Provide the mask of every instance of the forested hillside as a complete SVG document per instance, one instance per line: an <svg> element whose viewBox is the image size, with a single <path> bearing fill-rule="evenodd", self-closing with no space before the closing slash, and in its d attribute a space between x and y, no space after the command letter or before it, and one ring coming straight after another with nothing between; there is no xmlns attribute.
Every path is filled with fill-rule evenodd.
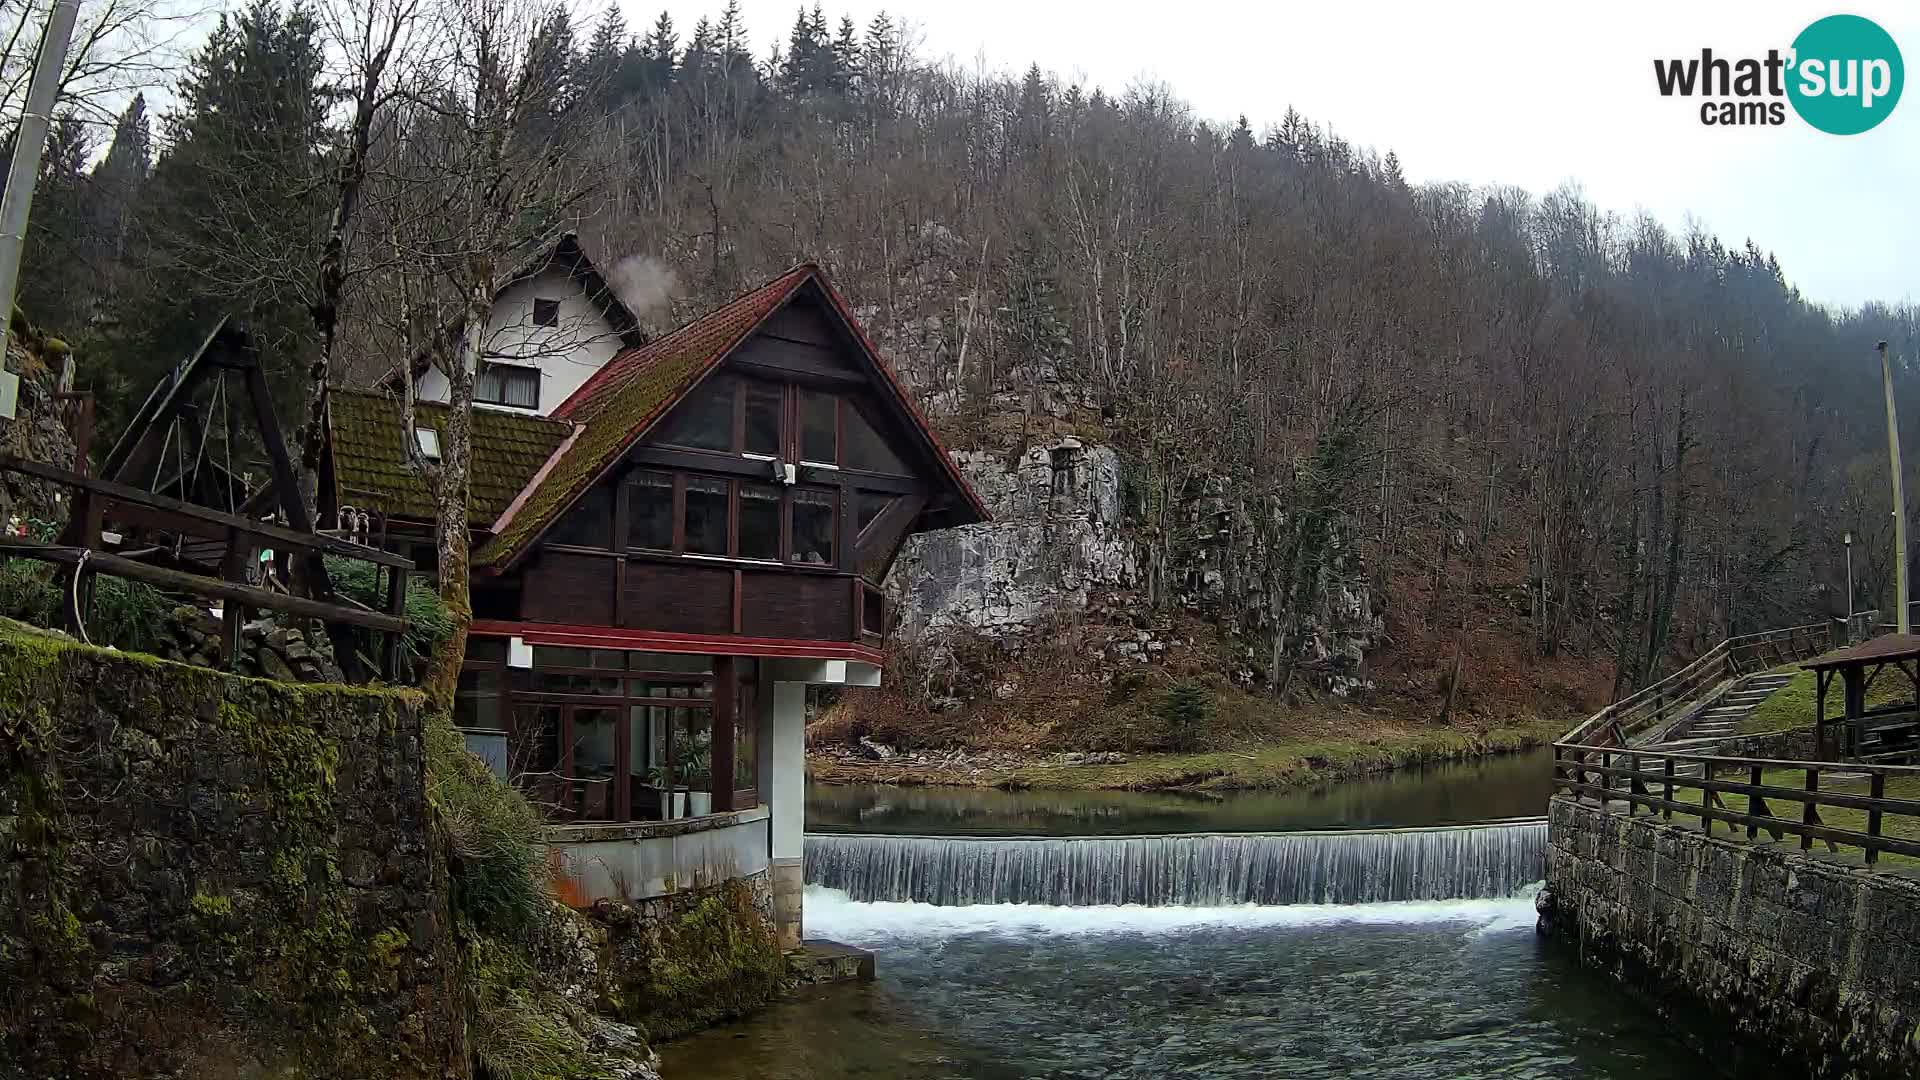
<svg viewBox="0 0 1920 1080"><path fill-rule="evenodd" d="M1409 183L1393 153L1360 148L1293 112L1269 130L1195 116L1169 86L1076 86L1034 68L1015 78L933 59L884 14L864 26L805 9L773 54L749 52L743 19L733 6L690 28L545 14L496 48L519 57L541 97L501 142L539 141L536 180L515 210L527 236L573 227L656 333L804 259L820 262L924 400L951 447L1007 456L1063 434L1115 448L1136 580L1126 599L1140 619L1202 620L1219 639L1188 658L1259 689L1293 688L1327 590L1357 578L1385 624L1380 651L1443 717L1491 656L1474 642L1498 634L1500 664L1584 665L1598 692L1637 685L1710 639L1843 610L1840 533L1853 533L1858 607L1891 603L1891 533L1876 341L1889 341L1909 423L1920 414L1908 368L1920 345L1913 307L1834 311L1806 302L1764 247L1600 211L1571 187L1548 194ZM38 324L64 331L112 421L223 312L242 313L268 344L290 425L302 420L313 371L368 382L398 359L394 298L415 286L396 238L419 207L406 180L452 136L434 66L395 59L369 98L367 41L345 0L290 7L259 0L228 19L178 76L172 106L156 117L136 98L109 132L74 117L58 125L38 197L20 304ZM1195 547L1223 543L1239 553L1208 604L1190 604ZM349 228L336 234L342 178L358 160L366 181ZM458 19L467 8L421 0L406 19Z"/></svg>

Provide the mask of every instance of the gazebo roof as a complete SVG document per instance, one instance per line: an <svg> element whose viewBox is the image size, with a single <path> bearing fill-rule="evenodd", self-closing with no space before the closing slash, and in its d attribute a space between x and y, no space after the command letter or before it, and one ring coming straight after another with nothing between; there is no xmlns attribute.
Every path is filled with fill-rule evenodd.
<svg viewBox="0 0 1920 1080"><path fill-rule="evenodd" d="M1820 670L1863 666L1872 663L1887 663L1920 657L1920 634L1888 634L1858 645L1828 653L1804 662L1801 667L1812 670Z"/></svg>

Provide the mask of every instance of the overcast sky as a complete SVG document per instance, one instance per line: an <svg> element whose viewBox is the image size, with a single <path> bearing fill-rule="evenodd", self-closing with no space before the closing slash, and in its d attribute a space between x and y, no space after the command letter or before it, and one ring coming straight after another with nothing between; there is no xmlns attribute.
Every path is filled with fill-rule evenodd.
<svg viewBox="0 0 1920 1080"><path fill-rule="evenodd" d="M1115 90L1141 76L1166 82L1202 116L1228 120L1244 112L1257 131L1278 120L1290 104L1358 145L1397 151L1411 180L1514 184L1539 193L1574 179L1600 207L1627 215L1642 207L1678 229L1691 215L1733 245L1750 238L1778 255L1791 281L1813 299L1836 304L1920 299L1920 90L1909 91L1889 118L1867 134L1826 136L1790 115L1785 126L1724 129L1701 126L1697 100L1660 99L1651 72L1654 57L1696 56L1704 45L1733 58L1788 48L1801 29L1821 16L1845 11L1874 19L1901 45L1908 65L1920 64L1920 4L1879 0L1850 7L1746 0L1632 0L1602 4L1476 0L1455 4L1378 0L1246 3L1188 0L1176 4L1043 0L861 0L824 6L831 22L848 13L862 26L881 7L918 27L925 54L1017 73L1036 60L1044 70ZM700 16L716 14L724 0L621 0L631 28L641 33L664 6L684 38ZM784 39L794 19L796 0L742 0L757 57Z"/></svg>

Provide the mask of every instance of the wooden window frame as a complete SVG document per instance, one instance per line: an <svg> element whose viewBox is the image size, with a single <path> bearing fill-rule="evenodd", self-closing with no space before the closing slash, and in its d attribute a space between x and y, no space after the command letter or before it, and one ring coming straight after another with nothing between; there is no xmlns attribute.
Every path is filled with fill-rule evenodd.
<svg viewBox="0 0 1920 1080"><path fill-rule="evenodd" d="M464 660L461 670L496 673L500 688L498 699L508 751L509 781L513 781L513 751L522 733L516 710L521 706L557 708L555 779L548 792L558 796L552 803L559 821L645 821L634 816L630 767L633 751L632 708L678 708L705 715L709 739L709 778L706 792L712 799L711 813L724 813L740 807L742 798L757 798L759 763L755 761L755 788L736 788L735 738L742 724L750 725L760 739L758 716L739 716L743 701L737 690L735 657L714 655L710 673L564 665L538 665L528 669L512 669L504 660ZM578 708L605 708L615 713L614 744L615 778L612 782L611 819L583 818L574 796L574 716ZM537 680L544 675L612 678L619 681L619 694L584 694L538 689ZM633 693L635 682L706 688L706 696L674 697ZM675 736L670 722L665 735L664 789L671 793L680 786L674 763ZM516 690L511 672L526 670L529 687ZM613 649L629 658L635 650ZM497 729L469 729L490 733ZM724 753L719 740L726 739Z"/></svg>
<svg viewBox="0 0 1920 1080"><path fill-rule="evenodd" d="M474 404L537 411L540 407L542 375L540 368L523 364L515 364L483 359L474 374ZM533 386L533 402L530 406L511 403L505 400L506 383L504 377L501 383L502 399L481 398L479 391L480 377L487 367L500 368L507 371L531 374Z"/></svg>

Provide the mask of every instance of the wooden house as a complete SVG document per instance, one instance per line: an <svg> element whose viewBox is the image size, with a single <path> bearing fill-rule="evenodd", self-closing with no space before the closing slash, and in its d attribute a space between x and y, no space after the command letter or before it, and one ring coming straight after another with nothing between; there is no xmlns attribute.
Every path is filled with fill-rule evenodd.
<svg viewBox="0 0 1920 1080"><path fill-rule="evenodd" d="M583 361L563 348L545 348L530 379L572 388L549 406L476 405L473 421L473 630L455 716L473 748L529 793L581 844L646 841L649 823L673 822L676 837L702 822L746 832L701 855L747 869L765 858L786 930L797 933L803 793L802 727L806 684L878 686L888 614L880 583L908 534L983 521L987 512L819 268L804 264L661 338L627 342L581 380L571 374ZM399 403L388 391L331 391L329 449L322 470L322 517L341 522L381 519L388 547L431 552L433 511L425 487L407 462L403 438L435 450L446 407L422 402L416 433L400 432ZM583 869L577 886L589 897L669 875L615 851L617 868ZM560 281L596 288L575 262ZM515 304L552 298L502 293ZM413 373L424 390L437 373ZM764 857L749 834L765 835Z"/></svg>

